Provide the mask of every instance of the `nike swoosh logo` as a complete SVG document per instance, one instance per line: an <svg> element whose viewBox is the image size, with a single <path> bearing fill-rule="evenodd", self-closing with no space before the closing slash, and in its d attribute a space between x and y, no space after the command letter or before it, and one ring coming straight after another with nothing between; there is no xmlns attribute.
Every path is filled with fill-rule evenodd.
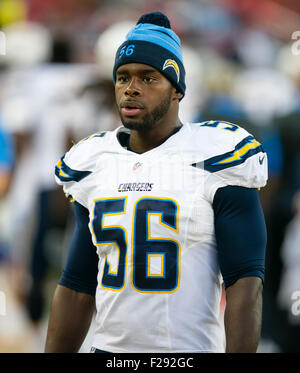
<svg viewBox="0 0 300 373"><path fill-rule="evenodd" d="M261 157L259 157L259 162L262 166L262 164L264 160L265 156Z"/></svg>

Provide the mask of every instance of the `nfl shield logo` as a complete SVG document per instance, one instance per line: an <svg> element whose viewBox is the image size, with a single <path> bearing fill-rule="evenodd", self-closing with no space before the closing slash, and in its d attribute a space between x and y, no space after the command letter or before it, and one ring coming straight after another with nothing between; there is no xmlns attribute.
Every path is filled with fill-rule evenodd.
<svg viewBox="0 0 300 373"><path fill-rule="evenodd" d="M133 169L134 172L139 172L141 170L142 164L139 162L138 162L134 164Z"/></svg>

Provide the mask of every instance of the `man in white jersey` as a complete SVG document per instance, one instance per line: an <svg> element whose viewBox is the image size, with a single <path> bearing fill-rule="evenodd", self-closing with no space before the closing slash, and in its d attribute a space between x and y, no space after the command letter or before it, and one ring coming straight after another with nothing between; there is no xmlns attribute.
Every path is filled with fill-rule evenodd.
<svg viewBox="0 0 300 373"><path fill-rule="evenodd" d="M179 38L171 29L168 18L159 12L142 15L117 52L113 72L117 105L123 125L113 131L96 133L78 143L58 161L55 172L57 181L74 204L76 224L66 265L54 295L48 329L45 352L77 352L86 336L96 304L95 332L91 349L95 352L125 353L130 352L148 353L175 352L256 352L260 335L266 237L265 225L257 189L265 185L267 177L267 159L261 144L242 128L234 124L217 121L182 125L178 117L179 102L185 94L184 69ZM222 322L219 317L223 281L226 289L226 307L224 320L226 339L224 346Z"/></svg>

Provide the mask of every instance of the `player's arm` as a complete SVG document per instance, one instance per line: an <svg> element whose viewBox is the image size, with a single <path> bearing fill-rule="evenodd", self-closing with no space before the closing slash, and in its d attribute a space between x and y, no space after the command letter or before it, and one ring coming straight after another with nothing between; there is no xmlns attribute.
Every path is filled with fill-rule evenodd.
<svg viewBox="0 0 300 373"><path fill-rule="evenodd" d="M46 353L68 353L77 352L81 346L89 329L95 306L94 302L94 298L90 295L73 290L64 286L58 285L55 291L52 303L51 312L49 322L45 350Z"/></svg>
<svg viewBox="0 0 300 373"><path fill-rule="evenodd" d="M95 308L95 290L97 285L98 259L94 245L93 245L88 227L89 218L87 210L75 201L74 205L76 225L72 238L69 251L66 265L53 297L46 341L45 352L77 352L79 349L88 331Z"/></svg>
<svg viewBox="0 0 300 373"><path fill-rule="evenodd" d="M262 282L260 278L254 277L246 277L238 280L226 290L226 305L224 323L225 321L226 343L226 352L229 353L255 353L259 344L261 329L262 297Z"/></svg>
<svg viewBox="0 0 300 373"><path fill-rule="evenodd" d="M266 239L266 228L257 190L240 187L228 186L217 190L213 203L215 218L215 228L220 269L224 280L226 292L225 326L226 338L226 352L256 352L260 338L262 311L262 291L263 287Z"/></svg>

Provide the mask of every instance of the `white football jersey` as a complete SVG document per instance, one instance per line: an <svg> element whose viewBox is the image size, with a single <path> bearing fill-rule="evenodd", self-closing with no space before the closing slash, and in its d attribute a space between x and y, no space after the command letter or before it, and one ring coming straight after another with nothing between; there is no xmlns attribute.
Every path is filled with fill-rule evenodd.
<svg viewBox="0 0 300 373"><path fill-rule="evenodd" d="M254 188L264 187L267 179L267 159L260 143L245 130L231 123L212 121L202 123L186 124L159 146L142 154L137 154L122 147L117 136L130 131L121 126L114 131L97 133L75 145L57 164L57 182L63 186L65 192L89 210L91 236L99 257L98 285L96 292L97 315L93 346L99 349L116 353L129 352L224 352L223 324L219 317L222 286L222 277L218 266L212 203L216 189L228 185L233 185Z"/></svg>

